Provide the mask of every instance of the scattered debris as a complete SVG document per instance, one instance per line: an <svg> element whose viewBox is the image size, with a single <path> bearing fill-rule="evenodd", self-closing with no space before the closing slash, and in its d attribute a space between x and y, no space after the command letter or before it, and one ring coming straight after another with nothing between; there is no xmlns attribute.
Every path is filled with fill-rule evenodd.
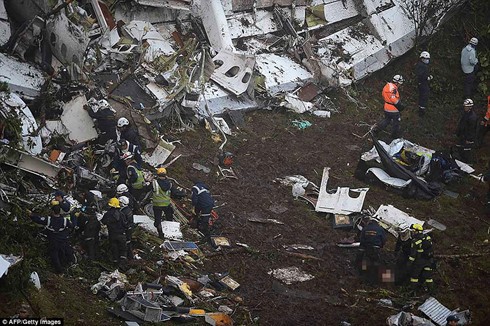
<svg viewBox="0 0 490 326"><path fill-rule="evenodd" d="M19 263L23 258L19 256L9 255L0 254L0 278L4 275L6 275L10 267L15 265Z"/></svg>
<svg viewBox="0 0 490 326"><path fill-rule="evenodd" d="M251 222L266 224L275 224L284 225L284 223L275 219L271 219L257 218L248 218L247 220Z"/></svg>
<svg viewBox="0 0 490 326"><path fill-rule="evenodd" d="M429 297L422 305L417 308L422 312L438 325L442 326L446 325L446 318L450 315L456 315L460 319L457 325L467 325L470 320L470 314L468 310L461 312L450 311L449 309L442 305L439 301L432 297Z"/></svg>
<svg viewBox="0 0 490 326"><path fill-rule="evenodd" d="M280 280L286 284L289 285L293 283L302 282L310 280L314 278L314 276L301 271L298 267L295 266L291 267L272 270L267 273Z"/></svg>

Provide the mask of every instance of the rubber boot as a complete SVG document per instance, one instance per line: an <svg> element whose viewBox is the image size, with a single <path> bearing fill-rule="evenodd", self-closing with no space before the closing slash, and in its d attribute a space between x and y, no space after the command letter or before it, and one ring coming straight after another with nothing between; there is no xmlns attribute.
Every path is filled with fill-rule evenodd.
<svg viewBox="0 0 490 326"><path fill-rule="evenodd" d="M425 112L426 108L424 107L419 107L418 113L419 117L423 117L425 114Z"/></svg>
<svg viewBox="0 0 490 326"><path fill-rule="evenodd" d="M162 239L166 238L164 236L164 234L162 228L162 226L160 225L156 227L158 232L158 236Z"/></svg>

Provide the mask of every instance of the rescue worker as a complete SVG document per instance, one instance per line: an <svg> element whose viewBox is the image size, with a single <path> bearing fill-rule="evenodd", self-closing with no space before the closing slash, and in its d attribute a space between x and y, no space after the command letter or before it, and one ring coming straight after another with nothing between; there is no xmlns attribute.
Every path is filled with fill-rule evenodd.
<svg viewBox="0 0 490 326"><path fill-rule="evenodd" d="M111 198L108 203L109 209L104 215L101 221L103 224L107 225L109 236L109 240L113 262L120 266L125 263L127 257L126 242L126 238L125 233L126 227L124 219L120 211L120 204L118 198Z"/></svg>
<svg viewBox="0 0 490 326"><path fill-rule="evenodd" d="M55 205L51 207L52 212L50 216L44 217L32 214L32 212L28 211L32 220L38 224L45 225L47 232L49 256L56 273L60 274L63 273L64 268L75 261L74 253L69 241L69 229L73 226L69 219L61 215L61 209L60 205Z"/></svg>
<svg viewBox="0 0 490 326"><path fill-rule="evenodd" d="M96 215L96 211L93 206L88 206L84 211L79 220L80 226L83 231L83 245L89 260L96 260L99 254L99 234L101 229L101 225Z"/></svg>
<svg viewBox="0 0 490 326"><path fill-rule="evenodd" d="M488 184L488 188L489 187L487 192L486 199L485 210L487 215L489 215L490 213L490 171L488 171L488 172L484 174L479 176L479 180Z"/></svg>
<svg viewBox="0 0 490 326"><path fill-rule="evenodd" d="M119 184L116 189L116 197L119 197L123 196L127 197L129 201L129 205L128 205L133 211L137 211L139 206L132 194L129 191L128 187L124 184Z"/></svg>
<svg viewBox="0 0 490 326"><path fill-rule="evenodd" d="M129 186L129 191L137 201L141 199L145 186L145 181L143 172L137 165L134 159L132 153L127 152L122 156L126 166L127 183Z"/></svg>
<svg viewBox="0 0 490 326"><path fill-rule="evenodd" d="M411 235L409 226L406 224L402 224L399 231L395 248L395 253L397 254L396 265L395 284L400 285L404 283L408 280L407 267L410 255L411 249Z"/></svg>
<svg viewBox="0 0 490 326"><path fill-rule="evenodd" d="M99 131L97 141L100 144L106 144L110 140L117 141L115 112L106 100L100 100L98 101L93 98L88 100L88 105L83 106L87 111L90 117L95 120L95 124Z"/></svg>
<svg viewBox="0 0 490 326"><path fill-rule="evenodd" d="M125 221L126 227L125 233L126 237L127 258L132 259L134 258L132 250L132 235L134 227L134 220L133 211L129 204L130 203L129 198L125 196L122 196L118 198L121 208L120 207L121 213Z"/></svg>
<svg viewBox="0 0 490 326"><path fill-rule="evenodd" d="M456 134L458 138L458 144L455 146L459 149L460 159L466 163L471 163L472 159L472 151L474 147L476 135L477 121L477 117L473 110L473 100L469 99L465 99L463 105L463 112L458 123Z"/></svg>
<svg viewBox="0 0 490 326"><path fill-rule="evenodd" d="M392 82L388 82L384 87L382 91L382 95L384 102L384 114L385 116L383 120L377 124L373 131L376 134L383 130L391 123L393 124L392 129L391 137L396 138L400 137L400 124L401 118L400 111L402 111L404 107L401 102L400 95L398 89L403 83L404 79L401 75L395 75L392 80Z"/></svg>
<svg viewBox="0 0 490 326"><path fill-rule="evenodd" d="M358 263L360 263L361 276L370 284L376 284L378 281L378 273L381 261L380 252L381 248L383 248L386 241L386 237L385 233L376 220L369 217L364 219L365 223L360 236L360 252L358 258Z"/></svg>
<svg viewBox="0 0 490 326"><path fill-rule="evenodd" d="M424 51L420 53L420 57L415 69L418 85L418 93L419 91L418 102L419 109L418 113L420 117L424 116L427 108L429 96L430 89L429 85L429 81L433 78L429 73L429 69L430 55L428 51Z"/></svg>
<svg viewBox="0 0 490 326"><path fill-rule="evenodd" d="M193 209L196 215L197 219L197 226L199 231L204 235L206 240L209 241L211 240L210 235L210 219L214 208L215 202L211 194L207 185L200 181L196 180L196 181L192 188L192 192L191 197Z"/></svg>
<svg viewBox="0 0 490 326"><path fill-rule="evenodd" d="M54 194L54 199L51 201L51 205L54 206L59 205L61 210L61 215L66 215L70 214L71 208L71 204L63 197L65 197L65 193L64 192L60 190L56 190Z"/></svg>
<svg viewBox="0 0 490 326"><path fill-rule="evenodd" d="M167 172L165 168L161 167L156 170L157 176L153 181L152 185L153 187L152 200L154 216L155 220L154 225L158 231L159 237L164 238L164 235L162 229L162 214L164 214L166 221L173 221L173 209L171 203L171 193L172 185L171 181L167 177Z"/></svg>
<svg viewBox="0 0 490 326"><path fill-rule="evenodd" d="M459 321L459 319L458 317L454 315L451 315L446 318L447 323L446 326L457 326Z"/></svg>
<svg viewBox="0 0 490 326"><path fill-rule="evenodd" d="M478 43L478 38L472 37L467 45L462 49L460 63L461 61L461 67L464 74L464 89L463 93L465 98L471 98L473 94L474 89L475 79L478 61L476 47Z"/></svg>
<svg viewBox="0 0 490 326"><path fill-rule="evenodd" d="M119 160L122 164L123 166L123 162L121 161L121 157L124 153L128 152L132 154L139 168L143 167L142 166L143 161L142 159L140 147L133 144L123 138L121 138L117 143L117 148L116 153L115 160Z"/></svg>
<svg viewBox="0 0 490 326"><path fill-rule="evenodd" d="M479 148L483 145L483 140L486 134L490 128L490 96L488 96L487 99L487 110L477 129L477 134L476 139L477 137L476 143Z"/></svg>
<svg viewBox="0 0 490 326"><path fill-rule="evenodd" d="M423 233L423 228L421 224L412 224L411 227L412 235L410 256L409 257L408 268L410 276L410 283L415 291L419 286L424 285L429 291L433 291L432 267L434 263L433 256L433 244L430 235Z"/></svg>
<svg viewBox="0 0 490 326"><path fill-rule="evenodd" d="M140 136L136 130L130 127L130 123L128 119L124 117L122 117L118 120L117 124L117 128L118 140L123 139L127 140L130 143L135 145L141 148Z"/></svg>

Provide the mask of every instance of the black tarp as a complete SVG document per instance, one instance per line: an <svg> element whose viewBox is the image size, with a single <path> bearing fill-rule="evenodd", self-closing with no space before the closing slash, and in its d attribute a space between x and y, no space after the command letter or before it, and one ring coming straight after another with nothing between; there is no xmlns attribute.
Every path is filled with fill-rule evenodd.
<svg viewBox="0 0 490 326"><path fill-rule="evenodd" d="M412 180L411 187L415 186L418 193L418 197L426 198L427 199L431 199L438 195L438 191L430 187L428 183L423 180L419 178L412 172L408 170L393 160L376 138L372 135L373 142L376 149L381 160L384 169L391 177L395 177L404 180Z"/></svg>

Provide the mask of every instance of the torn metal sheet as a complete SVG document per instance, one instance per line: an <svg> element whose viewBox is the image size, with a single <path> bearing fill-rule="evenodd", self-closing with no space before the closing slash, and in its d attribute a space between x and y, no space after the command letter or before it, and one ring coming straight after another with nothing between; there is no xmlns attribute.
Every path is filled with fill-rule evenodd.
<svg viewBox="0 0 490 326"><path fill-rule="evenodd" d="M4 0L0 0L0 44L4 45L9 39L11 35L9 19L4 5Z"/></svg>
<svg viewBox="0 0 490 326"><path fill-rule="evenodd" d="M141 21L132 21L127 24L123 26L123 31L133 38L136 42L140 43L144 41L148 44L144 57L147 62L151 62L161 55L167 56L172 55L175 51L172 46L172 44L159 33L157 29L147 22Z"/></svg>
<svg viewBox="0 0 490 326"><path fill-rule="evenodd" d="M438 221L433 219L429 219L426 223L433 227L441 231L445 231L447 228L446 226Z"/></svg>
<svg viewBox="0 0 490 326"><path fill-rule="evenodd" d="M443 326L447 324L446 318L453 313L434 298L430 296L422 305L417 308L421 311L438 325Z"/></svg>
<svg viewBox="0 0 490 326"><path fill-rule="evenodd" d="M234 49L232 39L223 6L220 0L209 0L200 2L197 8L199 8L199 14L210 43L214 50L219 51L225 49L233 51Z"/></svg>
<svg viewBox="0 0 490 326"><path fill-rule="evenodd" d="M227 16L229 30L232 39L242 38L259 35L263 35L276 32L280 30L283 27L276 23L274 15L272 10L259 9L252 12L244 12L236 13ZM277 9L286 17L301 24L305 21L306 15L306 7L298 5L292 8L287 8L281 7Z"/></svg>
<svg viewBox="0 0 490 326"><path fill-rule="evenodd" d="M224 313L218 312L214 313L206 313L205 316L205 322L210 325L213 326L233 326L233 322L232 318L228 315Z"/></svg>
<svg viewBox="0 0 490 326"><path fill-rule="evenodd" d="M31 155L28 153L17 150L9 146L5 145L1 147L0 157L4 160L3 163L10 165L23 170L43 176L46 176L51 178L55 178L62 169L60 166L53 164L42 159Z"/></svg>
<svg viewBox="0 0 490 326"><path fill-rule="evenodd" d="M366 172L366 174L370 172L378 178L383 183L388 185L399 189L404 188L409 185L412 181L411 179L407 180L400 179L398 178L392 177L382 169L380 168L369 168Z"/></svg>
<svg viewBox="0 0 490 326"><path fill-rule="evenodd" d="M294 90L299 86L313 79L313 75L302 66L291 59L287 57L274 54L260 54L256 56L256 68L265 78L265 87L268 93L272 96L280 92L289 92Z"/></svg>
<svg viewBox="0 0 490 326"><path fill-rule="evenodd" d="M162 230L164 235L166 239L172 239L176 240L178 239L182 239L183 235L181 231L180 230L180 224L179 222L169 221L162 221Z"/></svg>
<svg viewBox="0 0 490 326"><path fill-rule="evenodd" d="M37 123L32 113L25 103L17 94L13 93L0 92L0 111L5 109L4 113L12 115L10 118L7 114L6 118L9 119L17 118L20 120L21 128L22 145L24 150L33 155L37 155L41 153L42 149L42 141L40 136L35 133L37 131L38 127Z"/></svg>
<svg viewBox="0 0 490 326"><path fill-rule="evenodd" d="M415 44L416 26L406 13L406 3L402 0L394 0L389 2L374 0L363 0L349 7L358 10L360 16L365 16L363 20L349 26L320 40L317 53L321 58L320 66L323 74L332 85L348 85L353 81L358 80L383 67L393 59L407 52ZM434 11L433 16L423 32L425 35L433 33L445 17L448 12L442 5L438 10ZM465 2L461 0L450 3L448 7L456 7ZM337 16L338 10L328 10L325 4L325 11ZM342 1L343 5L348 3Z"/></svg>
<svg viewBox="0 0 490 326"><path fill-rule="evenodd" d="M4 276L2 275L7 275L8 271L9 268L20 262L23 258L19 256L0 254L0 278Z"/></svg>
<svg viewBox="0 0 490 326"><path fill-rule="evenodd" d="M85 51L90 41L89 35L81 25L80 26L71 21L65 14L64 9L46 22L46 32L49 37L51 48L54 54L62 63L67 64L73 63L80 67L83 65Z"/></svg>
<svg viewBox="0 0 490 326"><path fill-rule="evenodd" d="M102 33L105 33L109 28L109 26L105 18L101 7L98 0L91 0L91 4L97 18L98 23Z"/></svg>
<svg viewBox="0 0 490 326"><path fill-rule="evenodd" d="M413 217L391 205L381 205L378 209L374 215L375 218L379 220L390 228L389 232L397 236L396 230L399 230L402 224L408 225L417 224L424 225L425 221L420 220Z"/></svg>
<svg viewBox="0 0 490 326"><path fill-rule="evenodd" d="M365 197L369 188L352 189L345 187L338 187L336 192L332 194L327 192L327 184L329 177L329 172L330 168L324 167L323 174L317 203L314 211L321 212L347 215L356 212L361 212ZM350 192L357 192L359 197L355 198L350 197Z"/></svg>
<svg viewBox="0 0 490 326"><path fill-rule="evenodd" d="M404 326L408 325L419 326L435 326L433 323L428 320L424 318L418 317L411 313L403 311L395 315L393 315L387 318L387 324L390 326Z"/></svg>
<svg viewBox="0 0 490 326"><path fill-rule="evenodd" d="M209 82L205 84L204 91L198 103L197 111L202 116L216 115L224 112L228 110L243 110L258 108L258 103L246 97L238 100L235 95L225 91L214 82ZM205 98L207 100L201 100Z"/></svg>
<svg viewBox="0 0 490 326"><path fill-rule="evenodd" d="M357 7L353 0L335 0L327 2L323 0L313 0L310 4L309 10L311 11L313 15L317 16L325 22L324 25L330 25L348 19L355 17L360 15L357 9ZM310 30L316 27L320 27L324 24L312 26L308 25Z"/></svg>
<svg viewBox="0 0 490 326"><path fill-rule="evenodd" d="M64 105L62 114L60 118L63 124L69 132L68 135L71 140L76 143L80 143L97 138L98 134L92 119L84 108L88 103L85 96L81 96L77 97Z"/></svg>
<svg viewBox="0 0 490 326"><path fill-rule="evenodd" d="M314 107L314 104L310 102L303 101L297 96L289 93L285 95L285 102L281 103L281 105L287 108L292 110L297 113L302 113L312 111Z"/></svg>
<svg viewBox="0 0 490 326"><path fill-rule="evenodd" d="M252 78L253 71L255 64L255 57L250 55L234 53L226 49L223 49L212 59L215 64L215 69L211 77L211 79L226 89L237 95L244 93L247 89Z"/></svg>
<svg viewBox="0 0 490 326"><path fill-rule="evenodd" d="M166 240L162 245L164 249L172 251L185 250L194 250L198 249L198 246L193 242L173 241Z"/></svg>
<svg viewBox="0 0 490 326"><path fill-rule="evenodd" d="M0 82L4 82L8 84L10 90L18 94L20 97L32 100L40 95L40 90L45 81L43 73L36 67L28 63L19 61L12 56L0 53L0 67L2 67L2 72L0 75Z"/></svg>
<svg viewBox="0 0 490 326"><path fill-rule="evenodd" d="M187 0L134 0L136 3L147 6L161 8L167 8L179 10L190 10L191 2L193 1Z"/></svg>
<svg viewBox="0 0 490 326"><path fill-rule="evenodd" d="M282 268L269 271L268 274L276 278L289 285L293 283L302 282L310 280L314 278L314 276L310 274L304 272L299 268L295 266L292 267Z"/></svg>
<svg viewBox="0 0 490 326"><path fill-rule="evenodd" d="M174 144L169 143L162 139L160 139L160 141L155 149L150 153L144 153L142 156L143 160L150 165L154 167L160 166L160 165L164 163L171 154L175 148Z"/></svg>

